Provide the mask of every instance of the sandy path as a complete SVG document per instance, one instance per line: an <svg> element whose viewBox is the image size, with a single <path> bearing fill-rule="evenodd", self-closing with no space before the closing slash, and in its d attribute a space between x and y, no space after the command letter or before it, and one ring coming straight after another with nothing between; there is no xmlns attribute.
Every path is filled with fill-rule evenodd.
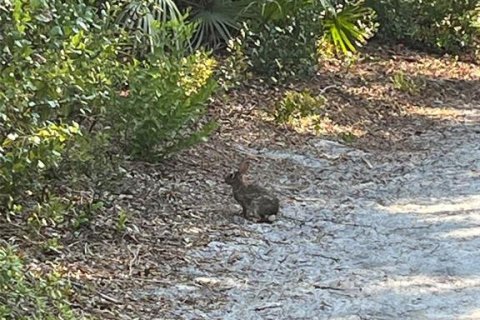
<svg viewBox="0 0 480 320"><path fill-rule="evenodd" d="M393 154L367 153L320 141L314 154L273 153L263 150L262 155L274 161L280 157L290 159L293 166L302 166L303 176L299 180L310 180L310 184L300 192L291 192L296 200L284 201L283 213L286 217L271 225L248 223L242 226L249 235L234 237L225 242L212 242L201 251L191 252L192 266L182 271L193 280L189 283L179 283L156 294L166 298L179 300L177 308L170 316L181 319L480 319L480 124L478 113L470 112L465 123L455 123L441 132L429 132L417 138L424 150L399 152ZM320 153L343 161L327 161L316 157ZM290 175L286 175L283 184L295 184Z"/></svg>

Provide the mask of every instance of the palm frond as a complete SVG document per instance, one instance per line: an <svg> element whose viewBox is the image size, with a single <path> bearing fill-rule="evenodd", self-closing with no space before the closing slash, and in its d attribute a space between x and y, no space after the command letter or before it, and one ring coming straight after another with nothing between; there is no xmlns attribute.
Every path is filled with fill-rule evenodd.
<svg viewBox="0 0 480 320"><path fill-rule="evenodd" d="M191 9L191 19L199 26L193 40L194 47L198 48L203 45L211 47L216 47L223 43L227 42L232 36L232 31L238 30L241 26L238 22L239 18L251 4L251 0L236 1L232 0L213 0L195 1L185 0L181 2Z"/></svg>
<svg viewBox="0 0 480 320"><path fill-rule="evenodd" d="M116 19L117 24L136 35L135 39L136 39L135 47L144 47L143 51L148 51L152 52L155 45L155 40L157 37L153 24L158 22L163 23L173 20L178 20L182 19L182 15L173 0L153 0L145 1L137 0L129 3L120 11Z"/></svg>
<svg viewBox="0 0 480 320"><path fill-rule="evenodd" d="M324 25L326 32L326 39L330 39L330 40L336 48L344 53L356 51L356 47L363 45L371 35L369 30L363 29L357 23L367 16L372 14L372 10L359 4L354 5L350 5L338 12L333 11L329 12L324 20Z"/></svg>

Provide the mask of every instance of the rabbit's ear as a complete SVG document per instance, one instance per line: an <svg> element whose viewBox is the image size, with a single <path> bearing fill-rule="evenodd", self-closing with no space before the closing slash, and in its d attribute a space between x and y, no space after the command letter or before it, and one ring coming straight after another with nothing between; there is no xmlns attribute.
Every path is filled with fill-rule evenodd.
<svg viewBox="0 0 480 320"><path fill-rule="evenodd" d="M249 167L249 164L247 159L245 159L240 163L238 171L242 174L246 173Z"/></svg>

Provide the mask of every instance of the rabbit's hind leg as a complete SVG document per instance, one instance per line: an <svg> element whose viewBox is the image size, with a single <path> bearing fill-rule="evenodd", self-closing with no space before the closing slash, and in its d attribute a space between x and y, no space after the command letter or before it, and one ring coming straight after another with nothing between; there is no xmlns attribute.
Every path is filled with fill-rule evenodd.
<svg viewBox="0 0 480 320"><path fill-rule="evenodd" d="M270 197L261 197L252 201L252 211L254 216L257 221L270 223L274 222L277 218L278 208L276 211Z"/></svg>
<svg viewBox="0 0 480 320"><path fill-rule="evenodd" d="M251 208L244 206L246 207L242 207L243 209L241 214L243 218L248 219L246 220L251 220L256 217L255 211Z"/></svg>
<svg viewBox="0 0 480 320"><path fill-rule="evenodd" d="M247 217L248 213L248 211L246 207L244 206L242 206L242 210L241 217L242 215L245 219Z"/></svg>

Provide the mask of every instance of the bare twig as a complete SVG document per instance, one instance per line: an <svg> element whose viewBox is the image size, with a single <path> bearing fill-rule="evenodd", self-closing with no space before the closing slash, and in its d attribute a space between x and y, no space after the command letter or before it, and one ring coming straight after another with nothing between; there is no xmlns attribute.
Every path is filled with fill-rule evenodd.
<svg viewBox="0 0 480 320"><path fill-rule="evenodd" d="M324 94L327 90L335 88L336 89L338 89L338 86L336 85L330 85L328 86L327 86L320 90L320 94Z"/></svg>
<svg viewBox="0 0 480 320"><path fill-rule="evenodd" d="M361 158L366 164L370 169L373 169L373 166L372 165L366 158L362 157Z"/></svg>
<svg viewBox="0 0 480 320"><path fill-rule="evenodd" d="M317 289L328 290L345 291L345 289L336 287L327 286L318 284L314 284L313 287Z"/></svg>
<svg viewBox="0 0 480 320"><path fill-rule="evenodd" d="M259 311L267 309L278 308L279 308L283 305L279 304L272 304L268 305L260 306L254 308L255 311Z"/></svg>
<svg viewBox="0 0 480 320"><path fill-rule="evenodd" d="M133 268L135 264L139 262L139 255L141 248L141 246L139 246L134 252L128 247L127 247L130 252L131 254L132 252L133 258L130 260L129 265L129 276L131 276L133 272Z"/></svg>
<svg viewBox="0 0 480 320"><path fill-rule="evenodd" d="M116 304L120 304L122 303L121 301L107 295L95 289L91 289L91 290L103 298L108 301ZM77 282L72 282L74 281L70 282L75 286L83 290L90 290L83 285Z"/></svg>

